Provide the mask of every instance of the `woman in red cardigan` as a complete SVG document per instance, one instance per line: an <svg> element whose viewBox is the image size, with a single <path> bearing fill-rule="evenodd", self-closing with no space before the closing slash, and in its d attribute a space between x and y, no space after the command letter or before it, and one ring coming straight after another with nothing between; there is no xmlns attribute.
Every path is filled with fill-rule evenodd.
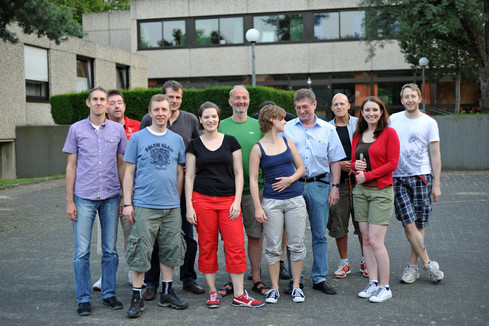
<svg viewBox="0 0 489 326"><path fill-rule="evenodd" d="M353 192L353 202L356 220L359 224L362 235L365 260L369 274L369 282L365 289L357 294L362 298L368 298L372 302L382 302L392 298L392 292L389 286L389 256L384 244L385 235L393 212L393 204L394 200L392 172L397 169L400 150L400 144L396 131L388 126L388 114L384 105L380 99L373 95L364 99L361 108L361 113L352 142L352 159L351 164L356 175L357 184Z"/></svg>

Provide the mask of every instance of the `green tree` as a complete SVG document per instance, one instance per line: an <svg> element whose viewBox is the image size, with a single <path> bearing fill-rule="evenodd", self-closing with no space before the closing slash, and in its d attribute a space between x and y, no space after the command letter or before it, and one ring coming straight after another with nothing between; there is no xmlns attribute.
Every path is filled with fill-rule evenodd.
<svg viewBox="0 0 489 326"><path fill-rule="evenodd" d="M80 25L73 20L71 9L67 8L62 9L50 1L46 0L13 0L15 1L0 0L0 38L5 42L10 42L14 43L18 42L18 38L16 34L9 30L9 24L17 22L25 34L31 34L36 33L38 37L47 36L50 40L54 40L58 44L68 35L77 36L82 37L82 30Z"/></svg>
<svg viewBox="0 0 489 326"><path fill-rule="evenodd" d="M73 15L74 20L81 24L82 24L82 17L84 13L97 12L111 11L120 10L130 10L130 0L51 0L52 2L57 4L61 8L71 8Z"/></svg>
<svg viewBox="0 0 489 326"><path fill-rule="evenodd" d="M429 71L439 73L455 73L459 76L473 73L478 77L480 88L480 107L482 112L489 112L489 0L361 0L360 5L362 9L366 10L365 23L367 39L370 45L370 56L374 55L376 46L382 47L388 42L392 42L392 37L397 40L406 59L414 67L418 66L418 59L424 56L430 58Z"/></svg>

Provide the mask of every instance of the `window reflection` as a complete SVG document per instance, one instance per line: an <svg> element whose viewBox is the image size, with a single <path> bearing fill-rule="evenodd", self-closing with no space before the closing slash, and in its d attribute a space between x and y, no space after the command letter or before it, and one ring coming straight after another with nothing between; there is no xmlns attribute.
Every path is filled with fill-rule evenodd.
<svg viewBox="0 0 489 326"><path fill-rule="evenodd" d="M243 17L233 17L231 18L199 19L195 21L196 39L196 44L199 45L222 44L228 44L243 43Z"/></svg>
<svg viewBox="0 0 489 326"><path fill-rule="evenodd" d="M186 46L186 40L185 21L181 20L180 21L176 20L177 21L167 21L163 22L163 46L172 46L176 47L181 46Z"/></svg>
<svg viewBox="0 0 489 326"><path fill-rule="evenodd" d="M280 15L258 16L254 16L254 28L260 31L260 37L258 42L266 42L289 41L298 41L303 40L303 19L301 14L294 15Z"/></svg>
<svg viewBox="0 0 489 326"><path fill-rule="evenodd" d="M318 13L314 15L314 40L336 39L340 38L339 37L339 12L329 12L327 13Z"/></svg>
<svg viewBox="0 0 489 326"><path fill-rule="evenodd" d="M340 24L341 38L352 38L356 39L364 37L364 33L362 25L363 20L365 15L365 11L345 11L340 13Z"/></svg>
<svg viewBox="0 0 489 326"><path fill-rule="evenodd" d="M140 24L140 48L147 48L160 47L162 39L162 22L145 22Z"/></svg>

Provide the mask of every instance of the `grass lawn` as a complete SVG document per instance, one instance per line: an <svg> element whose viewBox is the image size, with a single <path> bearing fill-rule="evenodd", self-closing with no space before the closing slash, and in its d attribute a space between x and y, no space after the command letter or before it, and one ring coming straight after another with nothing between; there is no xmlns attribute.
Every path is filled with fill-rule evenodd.
<svg viewBox="0 0 489 326"><path fill-rule="evenodd" d="M0 179L0 187L15 185L32 182L37 182L49 180L55 178L60 178L64 177L64 174L59 174L57 175L45 177L32 178L16 179Z"/></svg>

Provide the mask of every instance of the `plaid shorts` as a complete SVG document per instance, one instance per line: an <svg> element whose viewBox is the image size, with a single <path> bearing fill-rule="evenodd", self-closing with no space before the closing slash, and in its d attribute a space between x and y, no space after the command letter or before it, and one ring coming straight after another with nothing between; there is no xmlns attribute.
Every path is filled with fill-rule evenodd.
<svg viewBox="0 0 489 326"><path fill-rule="evenodd" d="M417 227L422 228L426 227L432 211L431 201L432 183L432 174L427 174L423 176L429 184L425 184L423 180L418 176L400 177L394 177L393 180L395 198L394 196L395 213L397 220L401 221L404 227L405 226L415 221Z"/></svg>

